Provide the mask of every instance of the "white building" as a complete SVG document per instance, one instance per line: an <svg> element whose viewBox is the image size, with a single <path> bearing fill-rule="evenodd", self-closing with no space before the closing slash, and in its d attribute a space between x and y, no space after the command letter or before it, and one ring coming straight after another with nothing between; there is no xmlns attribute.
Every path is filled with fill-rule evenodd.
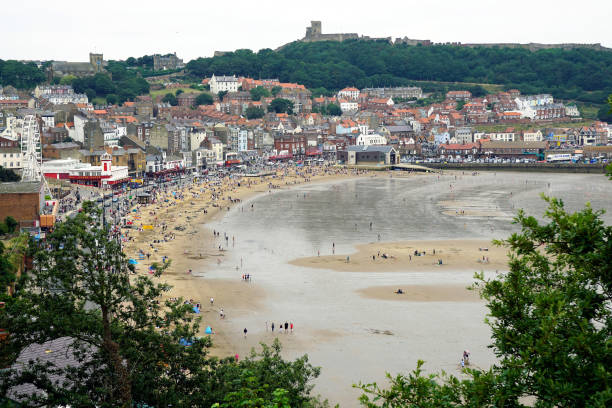
<svg viewBox="0 0 612 408"><path fill-rule="evenodd" d="M44 111L40 115L45 127L50 128L54 127L55 125L55 117L53 112Z"/></svg>
<svg viewBox="0 0 612 408"><path fill-rule="evenodd" d="M34 91L34 96L37 98L43 98L54 104L67 104L71 103L74 104L81 103L88 104L88 98L86 94L79 94L75 93L72 87L68 85L45 85L43 86L37 86Z"/></svg>
<svg viewBox="0 0 612 408"><path fill-rule="evenodd" d="M112 156L105 152L100 156L101 166L94 166L89 163L82 163L75 159L69 159L53 160L43 163L42 168L43 176L49 179L68 179L72 183L107 188L124 183L129 181L128 166L112 166Z"/></svg>
<svg viewBox="0 0 612 408"><path fill-rule="evenodd" d="M580 115L580 113L578 107L575 105L566 105L565 108L565 114L566 116L575 117L579 117Z"/></svg>
<svg viewBox="0 0 612 408"><path fill-rule="evenodd" d="M240 152L248 150L247 148L248 144L248 132L246 129L242 129L234 127L229 127L229 139L230 137L229 144L230 150L236 152Z"/></svg>
<svg viewBox="0 0 612 408"><path fill-rule="evenodd" d="M348 87L339 91L337 95L339 100L340 99L358 99L360 94L360 93L359 89L352 87Z"/></svg>
<svg viewBox="0 0 612 408"><path fill-rule="evenodd" d="M516 97L515 101L520 111L523 106L529 106L533 107L547 105L554 103L552 95L548 94L539 94L537 95L525 95Z"/></svg>
<svg viewBox="0 0 612 408"><path fill-rule="evenodd" d="M469 127L459 127L455 129L455 134L454 138L456 139L456 143L462 144L471 143L473 142L472 129Z"/></svg>
<svg viewBox="0 0 612 408"><path fill-rule="evenodd" d="M20 148L2 147L4 148L0 148L0 166L6 169L10 169L16 171L21 170L25 161L25 155L22 153Z"/></svg>
<svg viewBox="0 0 612 408"><path fill-rule="evenodd" d="M88 120L87 119L83 114L78 114L78 113L74 115L74 137L71 136L75 142L84 143L84 127Z"/></svg>
<svg viewBox="0 0 612 408"><path fill-rule="evenodd" d="M356 140L356 145L362 146L381 145L386 145L387 142L385 137L378 134L360 134Z"/></svg>
<svg viewBox="0 0 612 408"><path fill-rule="evenodd" d="M515 133L511 132L502 132L500 133L491 133L487 134L487 136L490 140L494 141L513 142L517 139L516 138Z"/></svg>
<svg viewBox="0 0 612 408"><path fill-rule="evenodd" d="M543 135L541 131L539 130L528 130L523 133L523 141L528 142L539 142L543 141Z"/></svg>
<svg viewBox="0 0 612 408"><path fill-rule="evenodd" d="M357 111L359 106L357 101L352 100L340 99L339 102L342 112L352 112Z"/></svg>
<svg viewBox="0 0 612 408"><path fill-rule="evenodd" d="M236 77L235 75L231 76L216 76L213 74L209 82L211 93L217 94L222 91L231 92L237 92L240 85L240 81Z"/></svg>

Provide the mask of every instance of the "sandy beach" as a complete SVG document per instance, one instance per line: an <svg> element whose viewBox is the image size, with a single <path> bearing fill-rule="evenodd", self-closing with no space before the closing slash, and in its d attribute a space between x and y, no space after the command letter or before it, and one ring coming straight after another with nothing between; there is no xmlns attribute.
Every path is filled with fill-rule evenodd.
<svg viewBox="0 0 612 408"><path fill-rule="evenodd" d="M374 286L358 290L357 291L362 297L370 299L415 302L477 302L481 301L478 293L472 290L468 290L465 285L404 285L400 283L394 286L387 285L385 286ZM403 293L397 293L398 289L401 289Z"/></svg>
<svg viewBox="0 0 612 408"><path fill-rule="evenodd" d="M340 272L389 272L459 270L469 270L473 271L484 270L493 271L507 269L507 250L502 247L493 246L491 241L485 240L434 240L395 242L379 242L360 245L356 245L356 253L336 253L332 255L325 255L301 258L293 260L289 263L297 266L332 270Z"/></svg>
<svg viewBox="0 0 612 408"><path fill-rule="evenodd" d="M380 177L386 174L333 168L322 170L302 170L278 171L275 176L226 178L217 182L202 182L180 188L175 186L158 195L154 203L136 206L127 219L133 223L131 228L122 231L130 239L122 246L129 258L138 260L137 273L146 274L150 265L156 262L161 264L165 257L170 260L170 265L159 280L172 286L172 290L167 294L168 298L182 298L195 304L200 303L203 323L201 330L202 336L207 325L211 326L214 332L212 354L220 356L233 355L235 349L232 345L232 339L223 329L224 321L220 319L220 309L231 310L235 314L255 309L266 299L265 289L256 285L247 285L239 280L205 278L207 270L225 262L226 256L235 243L235 238L221 234L217 236L205 225L229 212L230 207L240 206L242 202L257 194L268 194L273 191L308 183L327 182L358 177ZM214 304L210 304L210 298L214 298ZM248 207L242 211L253 211Z"/></svg>
<svg viewBox="0 0 612 408"><path fill-rule="evenodd" d="M516 208L525 208L529 214L543 214L544 204L539 195L543 192L563 198L570 208L580 208L587 197L596 208L609 208L609 181L580 175L469 174L419 175L394 172L356 173L336 168L328 172L307 173L308 169L294 169L263 178L237 178L199 183L180 189L175 185L157 197L157 203L137 208L131 218L137 229L124 229L131 239L123 245L128 256L138 260L137 273L147 273L150 264L168 256L172 264L159 279L174 287L168 297L180 297L201 304L202 329L209 325L214 329L212 356L247 355L253 346L279 338L283 345L283 356L290 360L307 353L314 364L322 367L322 375L316 382L315 392L345 406L354 406L359 393L350 384L361 381L384 381L384 371L406 373L421 359L427 361L426 370L456 372L461 351L468 347L473 353L474 364L486 368L496 361L489 347L490 331L483 322L487 307L474 291L467 291L477 270L488 276L507 270L507 249L493 246L490 239L507 237L517 229L509 220ZM294 332L271 331L271 323L295 323ZM253 278L249 282L240 278L247 272ZM221 307L228 317L219 318ZM248 327L248 339L241 334ZM151 257L139 256L139 250Z"/></svg>

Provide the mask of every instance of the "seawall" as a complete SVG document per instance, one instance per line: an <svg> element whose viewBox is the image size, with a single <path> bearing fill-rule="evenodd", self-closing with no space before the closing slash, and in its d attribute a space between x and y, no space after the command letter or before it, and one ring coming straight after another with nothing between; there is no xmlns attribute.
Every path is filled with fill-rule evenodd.
<svg viewBox="0 0 612 408"><path fill-rule="evenodd" d="M583 173L588 173L601 174L605 173L606 164L562 163L421 163L421 165L432 169L447 170L491 171L508 171L541 172L546 172Z"/></svg>

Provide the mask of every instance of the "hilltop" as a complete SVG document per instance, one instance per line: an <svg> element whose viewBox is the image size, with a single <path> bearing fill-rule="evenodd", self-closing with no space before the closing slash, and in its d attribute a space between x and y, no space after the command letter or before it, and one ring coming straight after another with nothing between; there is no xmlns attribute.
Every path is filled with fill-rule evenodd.
<svg viewBox="0 0 612 408"><path fill-rule="evenodd" d="M196 77L210 77L213 73L261 78L278 78L282 81L301 83L318 93L350 86L361 88L383 86L411 86L417 81L465 82L484 84L499 84L508 89L515 88L526 94L549 93L559 99L570 99L601 104L612 91L612 52L586 48L529 50L525 48L506 48L475 46L466 47L455 45L412 45L405 43L391 43L385 39L367 39L354 37L340 41L299 41L288 44L277 51L265 49L255 53L250 50L239 50L210 58L199 58L188 63L187 72Z"/></svg>

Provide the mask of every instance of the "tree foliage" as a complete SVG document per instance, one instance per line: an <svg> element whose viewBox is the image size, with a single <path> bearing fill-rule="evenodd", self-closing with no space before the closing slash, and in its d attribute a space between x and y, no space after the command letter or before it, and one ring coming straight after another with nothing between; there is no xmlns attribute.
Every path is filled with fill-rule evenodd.
<svg viewBox="0 0 612 408"><path fill-rule="evenodd" d="M32 89L37 85L45 81L46 77L42 69L38 68L34 63L24 63L13 60L0 60L0 85L6 86L10 85L18 89Z"/></svg>
<svg viewBox="0 0 612 408"><path fill-rule="evenodd" d="M493 350L500 361L489 371L467 370L470 379L461 381L451 376L436 384L437 376L424 378L419 375L420 364L413 376L392 378L390 389L382 390L374 385L359 386L365 393L361 400L364 406L424 406L475 407L504 406L521 407L529 400L542 407L603 407L612 404L611 372L612 363L611 336L612 308L612 227L604 225L599 212L587 207L580 212L566 213L562 200L545 198L549 206L544 216L550 221L544 224L520 210L515 220L522 228L507 240L498 242L510 249L510 272L486 279L479 273L476 287L487 302L489 313L488 323L492 330Z"/></svg>
<svg viewBox="0 0 612 408"><path fill-rule="evenodd" d="M251 407L261 407L275 400L279 389L284 390L282 394L286 399L289 407L303 407L313 400L310 394L313 387L311 381L319 376L320 369L309 364L307 355L292 362L284 361L280 355L281 348L279 340L275 339L274 343L270 346L263 344L261 352L252 351L250 355L236 364L229 364L217 366L213 371L214 383L220 387L220 395L224 395L223 401L219 401L220 407L229 408L238 406Z"/></svg>
<svg viewBox="0 0 612 408"><path fill-rule="evenodd" d="M178 101L175 95L174 94L169 92L170 93L166 93L162 99L162 102L167 103L168 103L172 106L176 106L178 105Z"/></svg>
<svg viewBox="0 0 612 408"><path fill-rule="evenodd" d="M134 72L127 69L123 63L113 61L109 61L106 69L111 75L101 72L89 77L75 78L72 82L75 92L82 93L86 93L90 99L97 97L105 98L110 94L116 95L119 103L129 100L133 100L137 96L149 93L149 85L146 80L139 76Z"/></svg>
<svg viewBox="0 0 612 408"><path fill-rule="evenodd" d="M557 98L582 100L586 102L599 103L612 91L612 53L583 48L570 50L550 49L533 52L520 48L475 48L446 45L423 46L393 45L379 41L348 40L341 42L314 42L310 43L294 42L277 51L263 49L256 53L243 49L210 58L199 58L188 63L187 70L192 76L209 77L214 73L234 74L240 76L278 78L284 82L299 82L311 89L324 87L335 90L352 85L362 87L418 85L413 81L435 81L503 84L507 89L517 88L524 93L550 93ZM482 87L472 85L470 91L477 97L487 92Z"/></svg>
<svg viewBox="0 0 612 408"><path fill-rule="evenodd" d="M268 112L284 113L291 114L293 113L293 109L294 105L293 101L287 99L281 98L277 98L272 100L268 107Z"/></svg>
<svg viewBox="0 0 612 408"><path fill-rule="evenodd" d="M100 213L89 201L77 216L57 225L55 231L48 236L47 247L35 247L35 272L20 287L17 297L8 304L6 312L1 315L2 327L10 327L11 334L2 354L14 356L27 345L64 337L72 339L75 357L82 364L67 368L30 361L19 368L2 373L2 396L14 385L29 381L45 393L27 396L30 405L113 406L131 406L133 402L145 402L154 406L178 405L192 398L193 376L205 368L205 358L209 340L196 338L198 321L191 312L191 307L178 301L159 303L160 296L170 288L164 284L156 284L146 276L130 277L130 268L118 242L108 239L108 229L101 226ZM181 338L189 338L192 345L186 348L178 343ZM67 380L58 384L50 379L59 374Z"/></svg>
<svg viewBox="0 0 612 408"><path fill-rule="evenodd" d="M271 95L270 91L262 86L258 86L250 90L251 98L254 101L260 101L262 97L270 97Z"/></svg>
<svg viewBox="0 0 612 408"><path fill-rule="evenodd" d="M271 90L271 93L273 97L275 97L282 91L282 87L278 86L274 86Z"/></svg>
<svg viewBox="0 0 612 408"><path fill-rule="evenodd" d="M200 94L196 97L195 105L210 105L214 103L213 97L208 93L204 92Z"/></svg>
<svg viewBox="0 0 612 408"><path fill-rule="evenodd" d="M246 114L247 119L255 119L262 118L265 114L265 113L264 109L260 107L250 106L246 109L245 115Z"/></svg>
<svg viewBox="0 0 612 408"><path fill-rule="evenodd" d="M312 381L320 372L310 364L306 355L291 362L280 358L280 344L262 345L262 351L237 362L233 357L220 359L206 356L211 342L209 337L198 337L199 321L190 304L184 304L182 299L162 301L162 295L170 290L169 285L156 283L146 275L135 275L119 243L109 237L109 229L101 224L101 211L90 202L84 202L82 212L56 226L43 245L32 244L31 251L34 257L34 271L18 282L16 295L10 298L4 297L7 306L0 311L0 327L10 328L10 335L0 350L3 366L11 368L0 371L0 395L5 395L18 384L32 384L42 392L37 394L9 395L10 399L22 399L21 406L125 407L144 406L167 407L190 407L233 406L268 407L279 406L306 407L316 400L310 396ZM25 347L61 338L69 340L71 350L61 350L68 359L76 360L77 364L65 366L51 362L25 361L17 365L11 364ZM15 278L3 272L5 255L0 253L0 276L5 280ZM155 264L155 279L166 270Z"/></svg>
<svg viewBox="0 0 612 408"><path fill-rule="evenodd" d="M20 177L11 169L7 169L1 166L0 167L0 182L15 182L20 180Z"/></svg>

